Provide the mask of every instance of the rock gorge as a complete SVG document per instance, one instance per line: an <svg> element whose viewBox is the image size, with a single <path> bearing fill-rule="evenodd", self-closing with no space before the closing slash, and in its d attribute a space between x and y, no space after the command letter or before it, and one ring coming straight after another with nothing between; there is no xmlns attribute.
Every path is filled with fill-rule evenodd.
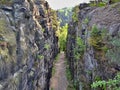
<svg viewBox="0 0 120 90"><path fill-rule="evenodd" d="M54 30L52 21L54 17L51 16L52 11L47 2L43 0L12 0L14 1L8 0L6 4L1 4L0 7L0 90L48 90L49 88L49 81L51 76L52 64L54 59L58 52L58 39L55 35L55 30Z"/></svg>
<svg viewBox="0 0 120 90"><path fill-rule="evenodd" d="M59 23L57 15L55 11L51 9L47 1L43 0L2 0L0 3L0 90L49 90L51 74L52 72L53 62L56 56L59 52L60 47L58 43L60 38L56 36L56 32L59 28ZM120 2L114 4L108 5L101 7L92 6L89 4L84 3L77 6L73 9L72 21L68 25L68 31L67 40L62 40L67 42L65 48L66 57L67 59L72 78L73 84L75 86L75 90L104 90L100 88L95 89L91 88L91 84L96 81L113 79L120 70L120 29ZM107 87L106 86L106 90L114 90L114 89ZM65 11L65 16L69 15ZM70 16L71 19L71 14ZM63 30L65 29L60 29ZM59 58L62 59L64 58ZM70 12L71 13L71 9Z"/></svg>
<svg viewBox="0 0 120 90"><path fill-rule="evenodd" d="M107 5L103 7L92 7L88 5L90 4L83 3L76 7L75 12L78 12L77 17L78 15L77 19L75 18L73 18L72 22L69 23L68 31L67 44L66 54L68 61L69 66L72 76L73 81L76 86L76 90L102 90L102 88L94 89L91 88L91 84L95 81L102 80L106 80L114 78L117 72L120 71L120 59L119 54L118 54L120 50L119 46L120 46L119 42L120 40L120 3L116 3L111 5ZM114 90L116 89L108 88L104 89L105 90Z"/></svg>

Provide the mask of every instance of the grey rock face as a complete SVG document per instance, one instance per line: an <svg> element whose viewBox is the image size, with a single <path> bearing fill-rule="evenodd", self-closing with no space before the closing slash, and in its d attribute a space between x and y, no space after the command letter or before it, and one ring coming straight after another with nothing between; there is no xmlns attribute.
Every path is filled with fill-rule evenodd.
<svg viewBox="0 0 120 90"><path fill-rule="evenodd" d="M40 16L41 12L45 12L45 11L50 9L49 6L45 6L46 1L42 0L15 0L12 6L2 6L0 9L0 60L0 90L48 90L49 88L49 80L51 76L51 71L53 60L57 54L58 52L58 46L57 42L58 42L56 35L55 37L55 32L52 28L52 22L50 22L50 18L51 19L49 15L46 15L49 13L42 13L42 16ZM46 19L46 22L41 23L40 21ZM47 23L48 24L50 25L48 27Z"/></svg>
<svg viewBox="0 0 120 90"><path fill-rule="evenodd" d="M120 71L115 67L120 68L118 67L120 63L118 62L120 61L118 53L119 53L119 46L120 44L118 43L120 40L119 36L120 36L119 32L120 30L120 13L118 9L119 7L120 9L120 3L116 3L116 4L100 8L92 7L90 7L86 4L82 4L79 6L80 10L78 18L79 21L77 22L71 22L69 25L67 41L67 51L66 53L68 60L71 72L72 72L72 78L74 79L74 83L78 82L77 83L77 90L93 90L90 86L93 82L99 79L104 80L106 80L110 78L113 78L118 71ZM99 50L96 50L94 46L91 45L89 39L91 38L91 34L92 28L95 25L101 31L104 29L106 29L107 34L104 41L105 44L108 48L107 52L105 52L105 53ZM83 55L78 59L76 59L75 50L75 49L77 46L77 38L81 38L81 39L84 43L85 47ZM102 54L104 55L101 55Z"/></svg>

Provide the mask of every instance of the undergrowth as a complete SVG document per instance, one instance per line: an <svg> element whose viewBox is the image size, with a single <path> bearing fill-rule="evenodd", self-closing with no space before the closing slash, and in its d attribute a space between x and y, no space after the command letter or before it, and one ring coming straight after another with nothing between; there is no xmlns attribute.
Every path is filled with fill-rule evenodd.
<svg viewBox="0 0 120 90"><path fill-rule="evenodd" d="M69 67L67 60L66 61L66 76L68 81L68 85L67 90L76 90L76 89L73 82L71 73Z"/></svg>
<svg viewBox="0 0 120 90"><path fill-rule="evenodd" d="M102 90L120 90L120 85L119 87L120 81L120 73L118 73L115 77L114 79L110 79L107 81L104 80L98 81L93 82L91 86L93 88L102 88Z"/></svg>

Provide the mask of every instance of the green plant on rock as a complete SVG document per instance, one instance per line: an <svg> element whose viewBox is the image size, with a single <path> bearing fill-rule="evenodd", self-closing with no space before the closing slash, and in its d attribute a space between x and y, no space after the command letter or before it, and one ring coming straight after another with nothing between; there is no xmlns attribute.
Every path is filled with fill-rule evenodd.
<svg viewBox="0 0 120 90"><path fill-rule="evenodd" d="M48 50L50 49L50 45L49 44L45 44L44 48Z"/></svg>
<svg viewBox="0 0 120 90"><path fill-rule="evenodd" d="M50 17L52 21L52 26L53 30L56 30L57 31L59 27L60 23L58 20L57 13L55 10L51 9L51 13L49 14L51 14Z"/></svg>
<svg viewBox="0 0 120 90"><path fill-rule="evenodd" d="M114 79L110 79L107 81L104 80L98 81L93 82L91 86L93 88L98 88L98 87L103 89L104 90L120 90L120 85L119 87L120 81L120 73L118 73L115 77Z"/></svg>
<svg viewBox="0 0 120 90"><path fill-rule="evenodd" d="M46 29L42 28L42 32L46 31L44 30Z"/></svg>
<svg viewBox="0 0 120 90"><path fill-rule="evenodd" d="M90 1L90 6L94 6L101 7L106 6L107 0L96 1L96 0L93 1L93 0Z"/></svg>
<svg viewBox="0 0 120 90"><path fill-rule="evenodd" d="M100 76L95 76L95 81L100 81L101 80Z"/></svg>
<svg viewBox="0 0 120 90"><path fill-rule="evenodd" d="M78 22L78 17L79 7L77 6L73 8L73 13L72 18L74 22Z"/></svg>
<svg viewBox="0 0 120 90"><path fill-rule="evenodd" d="M68 62L66 62L67 66L66 67L66 76L69 83L67 89L68 90L76 90L76 88L72 79L72 75L69 67Z"/></svg>
<svg viewBox="0 0 120 90"><path fill-rule="evenodd" d="M89 19L87 18L85 18L83 22L84 24L88 24L89 23Z"/></svg>
<svg viewBox="0 0 120 90"><path fill-rule="evenodd" d="M43 55L37 55L37 58L41 60L45 58L44 57Z"/></svg>
<svg viewBox="0 0 120 90"><path fill-rule="evenodd" d="M105 45L104 41L106 33L106 30L105 29L99 30L96 25L93 25L92 29L90 33L91 36L90 37L88 40L89 40L89 44L95 48L96 50L100 50L104 49L104 51L107 47Z"/></svg>
<svg viewBox="0 0 120 90"><path fill-rule="evenodd" d="M80 37L77 37L76 40L76 46L74 50L75 58L77 61L79 59L83 56L85 48L85 45L83 41Z"/></svg>

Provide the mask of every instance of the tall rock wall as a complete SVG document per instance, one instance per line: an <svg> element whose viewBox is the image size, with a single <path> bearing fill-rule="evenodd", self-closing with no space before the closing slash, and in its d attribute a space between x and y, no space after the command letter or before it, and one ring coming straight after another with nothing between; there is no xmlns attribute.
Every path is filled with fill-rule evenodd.
<svg viewBox="0 0 120 90"><path fill-rule="evenodd" d="M73 80L74 80L74 84L77 86L77 90L92 90L91 86L90 86L94 81L101 80L107 80L114 77L116 74L120 69L119 64L120 66L120 57L118 53L119 53L120 49L120 43L119 45L120 37L119 39L120 33L120 3L116 3L108 6L102 7L89 7L89 5L87 4L80 4L79 9L80 9L78 15L78 21L73 20L73 22L69 23L68 35L67 40L67 47L66 54L68 61L69 66L71 71ZM95 89L98 90L100 89Z"/></svg>
<svg viewBox="0 0 120 90"><path fill-rule="evenodd" d="M53 30L52 23L51 14L51 10L47 2L43 0L15 0L9 3L4 5L0 5L0 90L48 90L49 88L49 82L51 74L51 70L54 57L57 55L58 51L58 39L55 35L55 30Z"/></svg>

